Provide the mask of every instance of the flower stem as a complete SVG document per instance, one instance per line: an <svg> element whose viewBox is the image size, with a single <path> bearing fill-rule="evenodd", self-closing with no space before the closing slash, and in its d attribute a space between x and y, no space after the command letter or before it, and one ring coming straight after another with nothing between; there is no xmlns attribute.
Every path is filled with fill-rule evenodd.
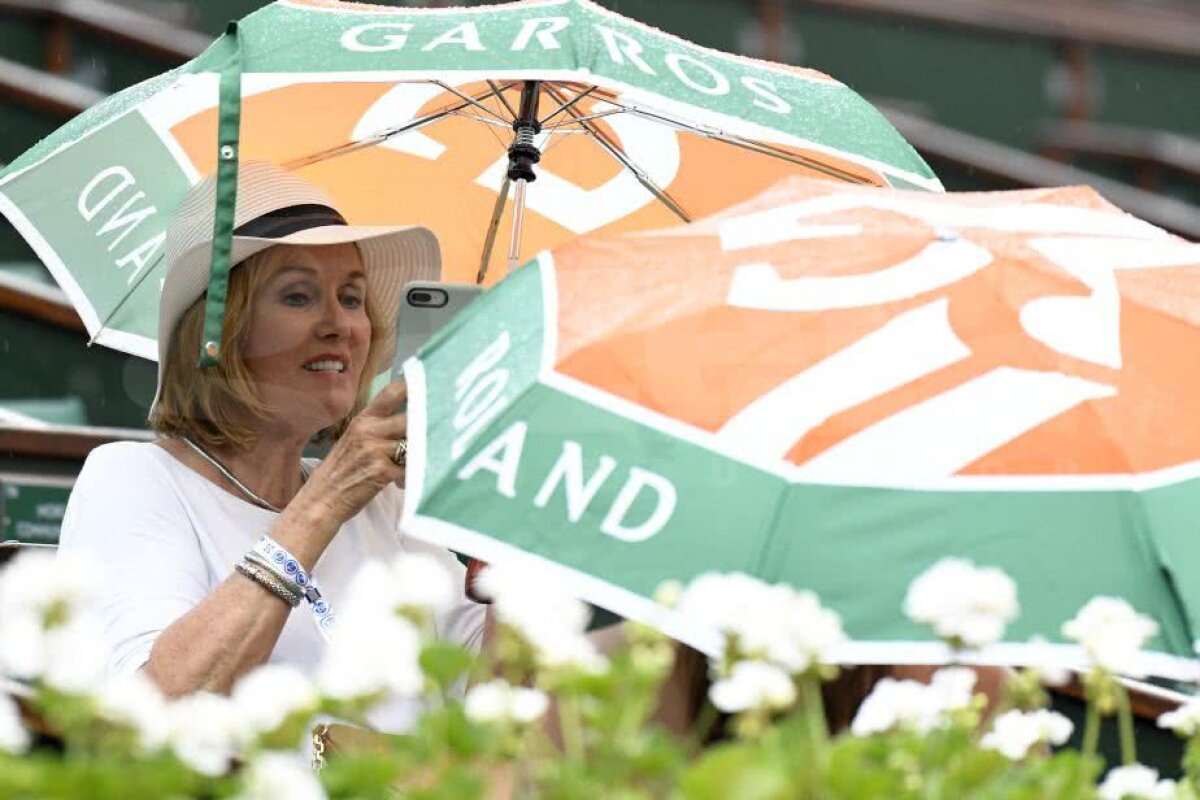
<svg viewBox="0 0 1200 800"><path fill-rule="evenodd" d="M1200 737L1193 733L1186 746L1183 761L1185 775L1195 794L1200 795Z"/></svg>
<svg viewBox="0 0 1200 800"><path fill-rule="evenodd" d="M580 761L584 759L584 742L582 720L577 698L573 697L561 697L558 703L560 728L562 733L565 752L570 759Z"/></svg>
<svg viewBox="0 0 1200 800"><path fill-rule="evenodd" d="M702 702L701 708L692 727L690 750L694 753L702 749L711 734L718 719L718 710L706 696Z"/></svg>
<svg viewBox="0 0 1200 800"><path fill-rule="evenodd" d="M1136 763L1136 745L1131 707L1128 693L1124 686L1118 685L1116 689L1118 704L1117 714L1122 761L1123 765L1131 765Z"/></svg>
<svg viewBox="0 0 1200 800"><path fill-rule="evenodd" d="M1088 697L1087 707L1082 745L1082 753L1087 757L1096 756L1100 727L1100 715L1094 698Z"/></svg>
<svg viewBox="0 0 1200 800"><path fill-rule="evenodd" d="M817 752L822 752L828 743L829 735L820 687L818 680L810 676L806 676L800 679L800 687L802 700L811 742Z"/></svg>

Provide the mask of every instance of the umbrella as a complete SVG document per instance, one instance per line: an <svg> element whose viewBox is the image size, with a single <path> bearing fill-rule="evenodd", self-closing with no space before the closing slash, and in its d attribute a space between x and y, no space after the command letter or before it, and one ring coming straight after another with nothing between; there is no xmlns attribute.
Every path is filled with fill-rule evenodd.
<svg viewBox="0 0 1200 800"><path fill-rule="evenodd" d="M319 0L279 0L234 25L201 56L177 69L113 96L72 121L0 172L0 210L31 244L76 305L94 341L153 359L164 229L185 189L214 170L228 183L240 160L265 159L288 167L325 189L352 224L413 223L431 227L442 242L447 279L463 281L502 277L507 266L583 233L648 229L700 217L752 196L786 174L818 174L856 183L941 188L931 171L884 118L850 89L821 73L714 52L627 19L584 0L547 0L463 9L403 9Z"/></svg>
<svg viewBox="0 0 1200 800"><path fill-rule="evenodd" d="M1023 612L986 658L1016 664L1045 654L1025 641L1036 634L1061 643L1060 626L1096 594L1120 595L1161 624L1147 669L1170 677L1196 676L1190 657L1200 615L1200 420L1193 407L1200 390L1200 248L1122 212L1086 188L947 195L792 179L718 216L662 231L583 238L540 256L489 292L405 366L410 390L410 449L406 525L416 534L486 561L531 557L565 579L592 603L653 624L710 653L720 645L714 631L657 607L650 598L661 582L732 570L813 590L841 615L854 643L842 655L853 663L936 663L949 653L899 612L908 583L944 555L1004 568L1018 583Z"/></svg>

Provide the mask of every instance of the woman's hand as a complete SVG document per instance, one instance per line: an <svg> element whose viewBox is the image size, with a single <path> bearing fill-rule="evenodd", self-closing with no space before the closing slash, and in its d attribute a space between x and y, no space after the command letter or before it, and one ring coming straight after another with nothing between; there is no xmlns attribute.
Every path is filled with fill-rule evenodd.
<svg viewBox="0 0 1200 800"><path fill-rule="evenodd" d="M357 513L390 483L403 482L405 470L393 461L398 441L407 437L407 416L399 412L407 398L406 386L401 380L389 384L350 422L345 432L322 462L314 471L287 509L313 515L332 526L328 532L332 534Z"/></svg>

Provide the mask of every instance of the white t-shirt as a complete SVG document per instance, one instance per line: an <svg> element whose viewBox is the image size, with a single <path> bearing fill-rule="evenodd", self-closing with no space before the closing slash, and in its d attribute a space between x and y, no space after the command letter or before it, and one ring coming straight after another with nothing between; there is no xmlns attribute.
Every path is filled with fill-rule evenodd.
<svg viewBox="0 0 1200 800"><path fill-rule="evenodd" d="M152 443L119 442L100 446L89 454L71 494L61 528L60 551L81 555L100 566L104 593L98 609L105 623L111 674L133 673L145 664L157 635L214 591L279 516L224 490ZM335 613L356 570L369 558L391 560L406 553L428 553L444 562L461 594L451 610L438 620L439 637L476 649L482 636L484 608L462 595L464 568L448 551L410 538L398 530L404 492L390 485L341 528L312 571ZM289 664L312 673L328 645L320 635L304 602L291 612L269 660ZM401 731L410 727L420 709L415 703L392 703L371 720L382 730Z"/></svg>

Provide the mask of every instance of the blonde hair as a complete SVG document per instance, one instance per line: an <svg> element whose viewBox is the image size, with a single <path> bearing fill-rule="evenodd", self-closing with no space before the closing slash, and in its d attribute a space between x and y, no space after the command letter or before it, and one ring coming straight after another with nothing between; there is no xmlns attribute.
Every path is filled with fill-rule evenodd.
<svg viewBox="0 0 1200 800"><path fill-rule="evenodd" d="M164 366L161 391L148 421L154 431L165 437L187 437L206 448L248 449L256 441L258 424L272 417L272 411L263 402L253 377L245 363L244 352L253 299L283 260L287 250L276 245L253 255L230 270L224 324L220 346L221 357L216 367L201 369L196 366L202 338L206 296L202 295L182 315L174 331ZM319 432L318 437L335 440L341 436L349 422L366 405L381 348L382 333L369 302L364 304L372 330L367 360L359 380L355 404L347 415L329 428Z"/></svg>

